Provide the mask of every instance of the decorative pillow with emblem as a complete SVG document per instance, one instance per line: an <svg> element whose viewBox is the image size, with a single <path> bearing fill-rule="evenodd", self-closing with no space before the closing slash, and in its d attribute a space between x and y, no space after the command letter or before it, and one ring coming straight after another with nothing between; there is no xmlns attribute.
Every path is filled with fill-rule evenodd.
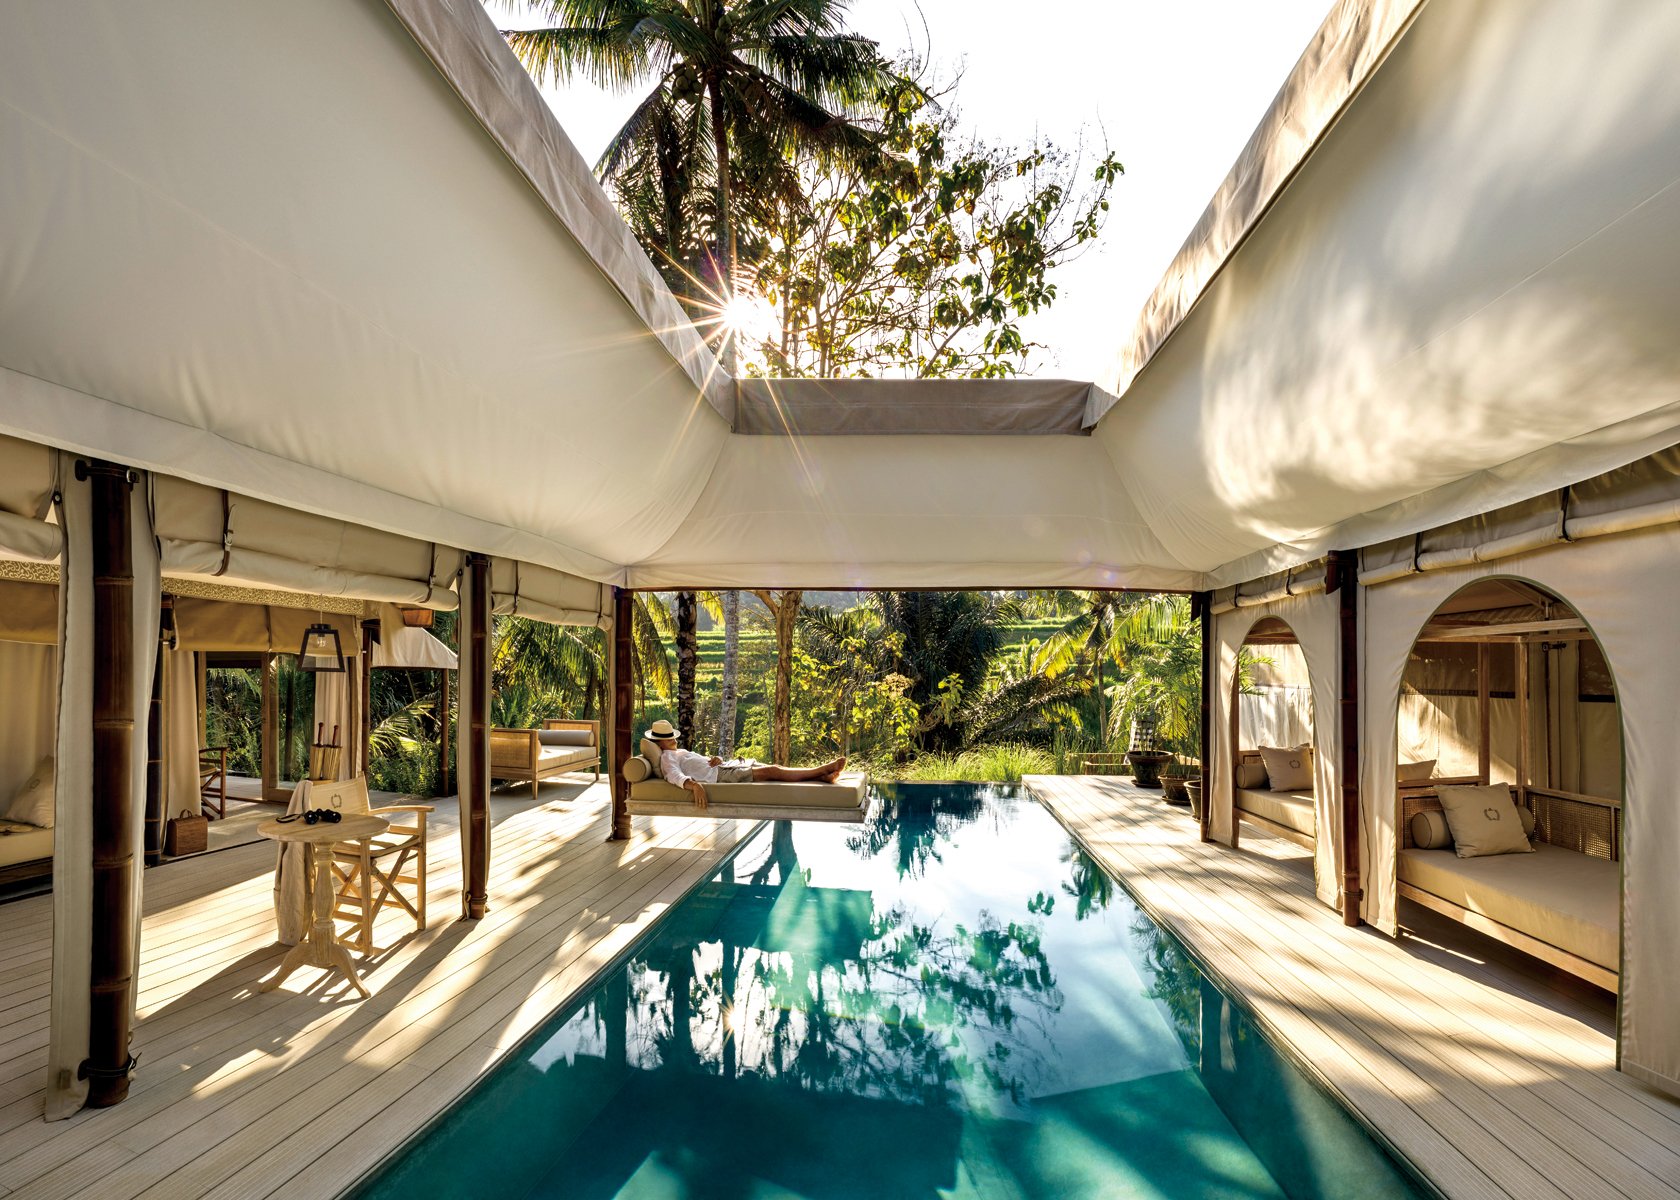
<svg viewBox="0 0 1680 1200"><path fill-rule="evenodd" d="M1309 746L1288 749L1262 746L1259 751L1265 766L1271 789L1275 791L1293 791L1310 790L1314 787L1313 772L1313 749Z"/></svg>
<svg viewBox="0 0 1680 1200"><path fill-rule="evenodd" d="M1513 853L1530 853L1534 851L1508 786L1501 784L1481 786L1440 787L1438 793L1458 858L1468 858Z"/></svg>
<svg viewBox="0 0 1680 1200"><path fill-rule="evenodd" d="M20 786L0 812L0 818L38 828L52 828L55 820L55 759L49 755L39 763L29 779Z"/></svg>

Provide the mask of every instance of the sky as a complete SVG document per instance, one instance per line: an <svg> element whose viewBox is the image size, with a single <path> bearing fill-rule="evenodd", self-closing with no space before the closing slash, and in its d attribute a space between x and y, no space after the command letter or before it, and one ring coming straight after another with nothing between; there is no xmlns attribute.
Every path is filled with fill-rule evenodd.
<svg viewBox="0 0 1680 1200"><path fill-rule="evenodd" d="M851 0L850 26L893 52L925 49L941 75L963 72L956 99L965 126L990 142L1022 143L1038 135L1065 146L1111 147L1125 166L1101 238L1055 276L1060 295L1051 309L1026 323L1027 336L1049 347L1030 362L1028 374L1102 381L1129 334L1141 309L1323 18L1332 0L963 0ZM563 126L591 164L640 97L576 85L544 91ZM533 25L516 0L494 0L489 11L503 25Z"/></svg>

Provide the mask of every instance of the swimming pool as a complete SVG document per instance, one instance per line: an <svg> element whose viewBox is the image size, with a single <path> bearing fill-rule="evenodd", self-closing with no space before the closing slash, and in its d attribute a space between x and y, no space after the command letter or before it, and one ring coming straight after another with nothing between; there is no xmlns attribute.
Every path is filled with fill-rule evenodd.
<svg viewBox="0 0 1680 1200"><path fill-rule="evenodd" d="M732 1200L1101 1197L1404 1197L1422 1194L1363 1128L1283 1057L1035 800L1008 786L903 784L884 788L868 825L778 824L759 830L718 874L698 887L593 991L561 1013L358 1193L368 1197L726 1197Z"/></svg>

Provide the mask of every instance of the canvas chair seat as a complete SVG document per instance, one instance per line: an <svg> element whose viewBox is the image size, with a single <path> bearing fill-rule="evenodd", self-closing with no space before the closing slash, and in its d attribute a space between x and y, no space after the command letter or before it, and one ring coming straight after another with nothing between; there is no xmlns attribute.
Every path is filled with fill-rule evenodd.
<svg viewBox="0 0 1680 1200"><path fill-rule="evenodd" d="M337 843L332 846L336 918L354 922L356 932L347 940L365 955L374 952L373 926L378 913L386 907L399 907L415 919L417 931L426 929L426 817L435 807L417 804L371 807L364 776L342 783L312 785L310 807L336 809L348 815L366 813L392 821L388 830L374 837Z"/></svg>

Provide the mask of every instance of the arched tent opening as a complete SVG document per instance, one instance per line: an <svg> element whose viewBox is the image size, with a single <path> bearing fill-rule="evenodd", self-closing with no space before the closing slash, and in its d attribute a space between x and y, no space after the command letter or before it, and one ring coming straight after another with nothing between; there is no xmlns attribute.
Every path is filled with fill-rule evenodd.
<svg viewBox="0 0 1680 1200"><path fill-rule="evenodd" d="M1398 894L1610 990L1618 988L1620 970L1623 743L1621 708L1606 653L1578 611L1557 594L1530 582L1494 576L1464 586L1436 609L1415 640L1401 676L1397 732Z"/></svg>
<svg viewBox="0 0 1680 1200"><path fill-rule="evenodd" d="M1292 627L1280 617L1265 617L1253 625L1239 648L1231 689L1231 750L1234 770L1232 799L1237 828L1244 822L1312 850L1316 840L1313 691L1304 651Z"/></svg>

